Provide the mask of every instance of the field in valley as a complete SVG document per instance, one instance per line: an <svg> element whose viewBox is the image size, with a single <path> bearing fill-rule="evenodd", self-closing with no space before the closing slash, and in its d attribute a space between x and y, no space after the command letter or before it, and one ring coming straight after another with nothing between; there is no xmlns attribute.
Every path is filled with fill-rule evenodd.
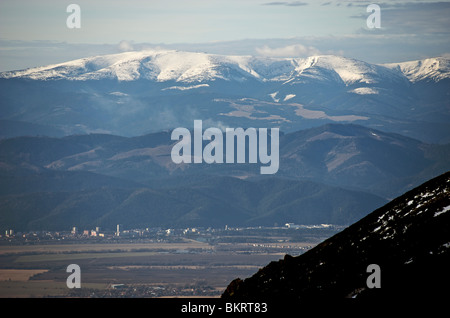
<svg viewBox="0 0 450 318"><path fill-rule="evenodd" d="M262 232L260 237L253 235L221 239L213 244L187 238L179 238L173 241L155 242L151 240L103 242L75 241L60 243L51 242L35 243L29 245L5 244L0 245L0 298L36 297L219 297L228 284L237 277L244 278L251 276L261 268L272 261L276 261L288 254L301 254L323 239L323 236L311 237L304 241L288 242L286 238L275 236L269 240ZM81 274L81 288L69 289L65 282L70 274L66 270L69 264L76 264L80 266Z"/></svg>

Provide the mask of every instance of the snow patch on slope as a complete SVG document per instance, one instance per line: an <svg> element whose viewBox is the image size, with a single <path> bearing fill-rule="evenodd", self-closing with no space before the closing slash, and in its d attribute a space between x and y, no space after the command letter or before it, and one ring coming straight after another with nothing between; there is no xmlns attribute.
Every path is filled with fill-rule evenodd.
<svg viewBox="0 0 450 318"><path fill-rule="evenodd" d="M297 95L293 94L290 94L286 95L283 101L286 101L291 99L295 97Z"/></svg>
<svg viewBox="0 0 450 318"><path fill-rule="evenodd" d="M209 87L209 85L207 84L198 84L200 85L184 86L173 86L161 89L164 91L167 90L178 90L182 91L194 89L204 87Z"/></svg>
<svg viewBox="0 0 450 318"><path fill-rule="evenodd" d="M446 206L448 207L443 207L445 208L441 211L435 212L434 217L436 217L448 211L450 211L450 206Z"/></svg>
<svg viewBox="0 0 450 318"><path fill-rule="evenodd" d="M380 93L376 89L367 87L361 87L348 91L351 93L359 94L360 95L367 95L376 94Z"/></svg>

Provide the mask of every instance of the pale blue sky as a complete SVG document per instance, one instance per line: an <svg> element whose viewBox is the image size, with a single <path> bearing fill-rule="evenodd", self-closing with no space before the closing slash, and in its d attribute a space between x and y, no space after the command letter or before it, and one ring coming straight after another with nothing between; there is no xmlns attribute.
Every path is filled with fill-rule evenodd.
<svg viewBox="0 0 450 318"><path fill-rule="evenodd" d="M315 36L348 33L360 27L364 27L363 22L349 17L353 15L364 13L366 7L346 6L323 6L321 1L297 2L272 2L265 0L154 0L149 1L137 0L73 0L69 1L53 0L30 1L18 0L1 0L0 5L0 38L11 40L46 40L85 43L116 43L122 40L156 43L203 42L244 39L249 38L280 38L309 35ZM68 29L65 22L68 15L66 8L71 2L80 5L82 27L77 30Z"/></svg>
<svg viewBox="0 0 450 318"><path fill-rule="evenodd" d="M307 55L312 53L339 54L375 62L407 60L415 57L434 56L450 52L450 1L376 1L314 0L286 1L254 0L95 0L0 0L0 71L43 65L91 55L113 53L125 49L139 49L155 45L228 54L288 54ZM369 30L366 25L366 20L370 13L366 12L367 5L375 2L381 6L381 30ZM71 2L81 6L81 29L70 29L65 25L68 14L65 9Z"/></svg>

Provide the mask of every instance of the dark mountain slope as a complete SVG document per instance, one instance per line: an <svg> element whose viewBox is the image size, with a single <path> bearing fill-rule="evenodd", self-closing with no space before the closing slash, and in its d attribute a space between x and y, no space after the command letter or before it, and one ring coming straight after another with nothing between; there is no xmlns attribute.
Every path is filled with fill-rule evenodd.
<svg viewBox="0 0 450 318"><path fill-rule="evenodd" d="M417 178L417 174L441 162L448 162L449 158L445 151L449 146L438 146L425 144L417 140L400 135L367 128L357 125L328 124L323 126L300 131L284 135L280 142L280 150L281 158L279 174L294 177L309 178L316 181L369 191L391 199L412 188L411 184L418 185L436 175L447 171L450 167L444 168L445 164L438 166L445 169L433 174L424 174L423 179ZM441 151L433 150L439 147L443 147Z"/></svg>
<svg viewBox="0 0 450 318"><path fill-rule="evenodd" d="M449 145L429 145L416 140L355 125L331 124L280 136L280 168L276 175L259 175L260 164L193 164L175 165L169 156L173 142L168 131L136 137L123 137L101 134L67 136L63 138L35 137L22 137L0 140L0 214L1 226L17 230L50 229L58 230L75 226L93 226L114 227L117 222L131 227L148 226L250 226L282 224L289 222L300 224L351 224L396 195L450 168Z"/></svg>
<svg viewBox="0 0 450 318"><path fill-rule="evenodd" d="M413 298L424 299L448 295L447 287L450 282L450 203L450 171L410 191L378 209L356 223L302 255L295 257L286 255L284 259L270 264L260 270L253 276L244 280L237 279L230 284L221 297L229 300L256 299L310 300L337 299L352 297L366 299L388 299L392 300ZM380 265L380 276L381 288L368 288L367 279L373 273L366 270L370 264Z"/></svg>
<svg viewBox="0 0 450 318"><path fill-rule="evenodd" d="M356 125L330 124L287 134L280 135L280 165L276 176L300 180L306 179L321 183L368 192L391 199L431 178L450 169L450 146L425 144L417 140ZM142 183L163 186L164 180L171 176L181 178L185 176L214 175L241 177L261 177L259 169L262 164L203 164L177 165L172 162L170 154L174 142L170 137L170 132L161 132L138 137L128 138L101 134L79 135L60 138L36 137L18 137L0 141L0 161L11 165L26 164L56 170L87 171Z"/></svg>
<svg viewBox="0 0 450 318"><path fill-rule="evenodd" d="M206 179L193 180L187 185L179 185L162 189L153 189L130 182L82 171L50 171L32 173L29 171L21 176L4 176L0 185L0 229L13 228L17 231L30 230L55 230L68 229L74 226L85 227L101 226L112 230L119 222L128 228L153 227L226 226L246 226L282 224L289 222L300 224L318 224L323 223L348 224L365 216L367 212L385 203L382 198L362 192L346 190L308 181L298 181L278 179L254 182L227 177L210 176Z"/></svg>

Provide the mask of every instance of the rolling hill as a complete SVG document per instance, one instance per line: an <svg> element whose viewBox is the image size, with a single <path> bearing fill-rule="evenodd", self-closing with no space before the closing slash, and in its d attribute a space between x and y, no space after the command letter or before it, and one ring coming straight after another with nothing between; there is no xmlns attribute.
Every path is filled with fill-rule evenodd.
<svg viewBox="0 0 450 318"><path fill-rule="evenodd" d="M238 226L250 226L282 224L289 222L301 224L351 224L383 204L402 189L410 189L426 178L449 168L448 146L425 144L416 140L355 125L338 125L334 124L282 135L280 139L280 168L277 174L270 176L259 175L259 164L190 164L176 165L171 161L170 152L173 142L168 131L136 137L124 137L100 134L66 136L61 138L41 137L16 137L0 141L0 198L1 224L5 227L25 230L99 226L112 229L118 222L128 227Z"/></svg>

